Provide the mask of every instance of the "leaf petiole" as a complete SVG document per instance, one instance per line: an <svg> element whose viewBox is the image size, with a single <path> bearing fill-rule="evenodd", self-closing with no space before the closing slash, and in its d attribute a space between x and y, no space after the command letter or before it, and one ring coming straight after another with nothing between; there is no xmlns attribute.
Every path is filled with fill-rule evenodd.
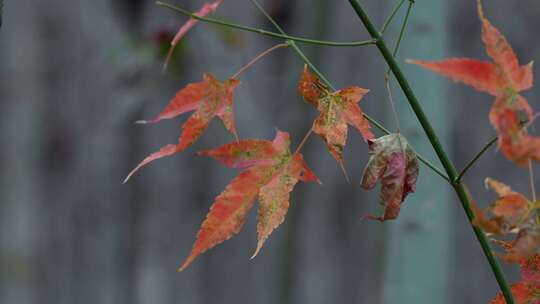
<svg viewBox="0 0 540 304"><path fill-rule="evenodd" d="M290 46L286 43L282 43L280 44L274 45L274 46L264 51L258 55L253 59L245 65L232 76L231 77L231 78L236 79L245 71L258 61L268 54L277 49Z"/></svg>

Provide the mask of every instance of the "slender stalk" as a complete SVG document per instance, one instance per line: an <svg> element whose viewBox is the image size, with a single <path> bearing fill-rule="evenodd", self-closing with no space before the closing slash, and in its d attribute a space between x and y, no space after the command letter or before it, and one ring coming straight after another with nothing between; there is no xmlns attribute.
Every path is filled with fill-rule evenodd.
<svg viewBox="0 0 540 304"><path fill-rule="evenodd" d="M407 79L388 48L384 40L376 29L369 17L363 9L358 0L349 0L349 2L366 29L373 39L377 40L376 46L383 57L389 66L400 86L424 131L443 166L446 172L468 218L471 226L484 253L488 261L505 299L508 304L515 304L509 285L495 256L489 244L487 237L481 229L473 225L474 216L469 199L463 184L457 178L457 173L453 164L450 160L424 111L421 105L410 86Z"/></svg>
<svg viewBox="0 0 540 304"><path fill-rule="evenodd" d="M257 7L257 8L265 17L281 34L286 34L282 27L276 22L264 8L264 7L259 4L257 0L251 0L249 1Z"/></svg>
<svg viewBox="0 0 540 304"><path fill-rule="evenodd" d="M483 148L471 159L461 171L456 179L456 181L461 181L466 172L476 163L487 150L497 142L498 138L496 135L495 137L485 144ZM529 120L525 120L520 122L521 127L522 126L521 130L525 130L530 124ZM537 113L531 120L534 120L535 117L540 114L540 113Z"/></svg>
<svg viewBox="0 0 540 304"><path fill-rule="evenodd" d="M311 127L309 130L303 138L299 145L297 147L294 153L295 154L299 152L303 147L307 140L310 136L312 133L313 129Z"/></svg>
<svg viewBox="0 0 540 304"><path fill-rule="evenodd" d="M483 148L469 161L461 171L456 179L456 181L461 182L462 179L466 172L476 163L478 159L480 159L483 154L498 141L498 137L494 137L494 138L489 141L489 142L485 144Z"/></svg>
<svg viewBox="0 0 540 304"><path fill-rule="evenodd" d="M401 132L400 131L400 126L399 119L394 101L392 96L392 92L390 86L388 75L387 76L386 74L384 79L387 92L388 96L395 122L397 130L397 133Z"/></svg>
<svg viewBox="0 0 540 304"><path fill-rule="evenodd" d="M385 21L380 31L381 33L382 36L386 30L393 19L405 1L406 0L400 0L395 6L388 18Z"/></svg>
<svg viewBox="0 0 540 304"><path fill-rule="evenodd" d="M226 21L205 17L201 17L189 11L171 4L159 1L157 1L156 4L167 8L195 19L205 22L219 25L244 31L256 33L261 35L295 41L301 43L330 46L339 47L347 47L371 45L375 43L375 40L370 40L347 42L341 42L318 40L305 38L286 35L257 28L250 27Z"/></svg>
<svg viewBox="0 0 540 304"><path fill-rule="evenodd" d="M288 40L287 42L291 48L297 55L328 87L335 91L336 88L326 77L311 61L297 45L294 41ZM417 153L417 158L429 168L433 171L438 175L447 181L450 182L449 178L444 172L431 162L421 155ZM286 34L282 28L277 23L256 0L250 0L258 9L273 25L281 34ZM385 134L390 134L391 132L375 119L364 113L364 117L372 124L380 130Z"/></svg>
<svg viewBox="0 0 540 304"><path fill-rule="evenodd" d="M274 45L274 46L264 51L258 55L253 59L245 65L232 76L230 77L234 79L235 79L239 77L242 73L262 58L273 51L280 48L287 47L288 47L288 43L282 43L280 44Z"/></svg>
<svg viewBox="0 0 540 304"><path fill-rule="evenodd" d="M412 9L414 3L415 2L411 1L408 6L407 11L402 24L399 35L393 50L392 55L395 58L399 50L401 42L404 36L405 32ZM390 71L390 67L385 74L388 75Z"/></svg>
<svg viewBox="0 0 540 304"><path fill-rule="evenodd" d="M401 27L399 35L393 50L392 55L395 59L399 50L401 42L404 36L405 30L407 26L409 18L412 8L414 2L410 1L408 7L408 8ZM390 69L389 67L385 74L384 79L385 84L394 117L395 122L397 127L397 132L399 133L400 128L398 114L393 100L392 95L389 78Z"/></svg>

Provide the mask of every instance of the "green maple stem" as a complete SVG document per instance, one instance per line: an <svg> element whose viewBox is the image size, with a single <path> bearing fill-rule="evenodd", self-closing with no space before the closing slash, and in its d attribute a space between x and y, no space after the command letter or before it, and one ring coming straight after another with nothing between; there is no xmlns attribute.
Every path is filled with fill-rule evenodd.
<svg viewBox="0 0 540 304"><path fill-rule="evenodd" d="M461 181L457 179L458 175L454 166L450 160L430 122L423 110L421 105L410 86L404 74L386 44L383 38L357 0L349 0L349 2L371 37L377 41L376 45L394 75L416 116L445 170L447 175L450 179L450 183L454 189L469 220L470 225L474 232L502 292L507 304L513 304L515 303L508 283L483 231L479 228L473 225L474 215L472 210L470 201L464 186Z"/></svg>
<svg viewBox="0 0 540 304"><path fill-rule="evenodd" d="M307 64L310 69L330 88L334 91L337 89L335 87L327 78L311 61L305 54L296 44L294 41L288 40L287 43L291 48L304 63ZM419 154L417 154L418 159L434 172L447 181L450 182L450 180L446 174L440 169L424 157ZM256 0L250 0L258 9L279 32L286 35L283 29L277 23ZM380 130L385 134L389 134L392 133L379 122L365 113L362 115L372 124ZM303 141L307 140L307 136L306 136Z"/></svg>
<svg viewBox="0 0 540 304"><path fill-rule="evenodd" d="M257 28L242 25L230 22L212 18L198 16L194 13L174 5L165 2L157 1L156 4L167 8L190 17L194 19L209 23L215 24L244 31L251 32L266 36L299 42L300 43L329 46L338 47L349 47L370 45L375 44L375 40L370 40L347 42L342 42L328 41L305 38L286 35Z"/></svg>
<svg viewBox="0 0 540 304"><path fill-rule="evenodd" d="M469 161L461 171L456 179L457 181L461 182L462 179L465 174L481 157L485 152L497 142L498 138L499 137L494 137L494 138L489 141L489 142L485 144L483 148Z"/></svg>
<svg viewBox="0 0 540 304"><path fill-rule="evenodd" d="M466 172L480 159L487 150L497 142L498 138L496 135L494 138L493 138L485 144L482 148L465 166L460 172L457 178L456 177L456 181L461 181ZM527 128L528 126L532 121L533 120L524 120L519 122L522 128Z"/></svg>

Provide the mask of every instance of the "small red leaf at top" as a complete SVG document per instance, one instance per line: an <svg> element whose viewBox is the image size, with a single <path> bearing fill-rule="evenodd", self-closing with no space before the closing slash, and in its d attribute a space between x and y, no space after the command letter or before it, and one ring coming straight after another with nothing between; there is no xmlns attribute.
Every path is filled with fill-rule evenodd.
<svg viewBox="0 0 540 304"><path fill-rule="evenodd" d="M165 70L170 60L170 59L175 48L179 42L191 28L197 24L200 21L191 17L185 24L181 26L171 42L171 45L167 57L164 67ZM200 17L204 17L211 13L215 12L220 4L224 1L222 0L217 0L211 3L205 3L198 12L194 14Z"/></svg>
<svg viewBox="0 0 540 304"><path fill-rule="evenodd" d="M288 133L278 131L273 141L261 140L243 140L231 143L212 150L202 151L199 155L210 156L228 166L246 169L236 177L216 199L200 229L195 243L189 256L179 270L183 270L187 267L202 253L237 234L244 224L247 213L252 207L258 194L260 203L257 228L259 241L254 256L259 252L270 233L283 222L289 206L289 194L300 179L302 181L318 181L318 179L307 166L300 153L291 154L289 147L290 142Z"/></svg>
<svg viewBox="0 0 540 304"><path fill-rule="evenodd" d="M408 144L407 140L401 134L391 134L369 141L369 147L370 159L364 171L361 186L365 189L372 189L380 179L382 186L380 194L381 203L385 205L385 211L383 216L367 216L367 218L382 221L398 218L401 205L409 193L414 192L419 170L416 154Z"/></svg>
<svg viewBox="0 0 540 304"><path fill-rule="evenodd" d="M184 88L180 90L163 111L157 117L147 122L154 122L175 117L183 113L195 111L182 126L182 131L177 145L170 144L165 146L158 151L145 158L135 169L130 172L124 181L125 182L137 171L142 167L155 160L164 157L169 156L182 151L194 144L206 129L213 118L217 116L222 120L227 130L237 137L233 113L233 105L234 101L233 92L240 82L235 79L230 79L220 82L210 74L205 74L203 82L189 84ZM222 113L228 113L226 116Z"/></svg>

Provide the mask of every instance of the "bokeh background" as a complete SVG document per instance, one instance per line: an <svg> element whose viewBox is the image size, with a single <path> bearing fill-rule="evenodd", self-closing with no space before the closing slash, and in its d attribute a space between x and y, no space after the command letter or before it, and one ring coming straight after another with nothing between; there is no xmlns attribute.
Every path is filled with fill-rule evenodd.
<svg viewBox="0 0 540 304"><path fill-rule="evenodd" d="M367 147L353 130L344 154L352 183L348 184L320 138L312 137L303 150L307 160L324 185L299 184L291 196L291 208L284 224L272 236L256 259L248 260L256 245L255 210L239 235L203 255L183 274L175 271L188 253L212 200L238 172L209 159L194 157L195 151L218 146L233 139L216 121L196 145L181 154L156 162L140 171L127 185L120 182L143 157L167 143L175 143L185 117L152 125L134 125L135 120L153 117L187 83L200 81L205 70L223 80L261 51L279 42L269 38L204 24L193 29L178 48L171 69L162 74L163 51L172 34L186 19L147 0L43 1L7 0L4 4L0 46L0 304L65 303L194 303L487 303L499 290L455 196L439 178L422 166L417 192L406 200L400 219L383 224L360 220L361 215L381 212L376 191L364 192L358 185L367 157ZM486 58L480 38L480 28L474 0L416 0L399 59L449 152L460 168L495 134L486 118L492 98L404 63L405 58L437 59L453 55ZM296 146L318 113L296 94L296 85L303 63L289 50L281 48L241 76L242 84L236 92L236 113L240 137L273 138L276 128L290 132ZM301 46L337 87L359 85L372 90L361 103L365 111L395 129L382 78L387 68L374 47L334 48ZM267 0L261 2L290 34L341 41L367 39L367 34L346 1L302 0ZM523 62L540 59L540 2L533 0L485 0L486 14L507 36ZM465 181L482 206L495 197L482 186L487 175L499 179L528 194L527 172L510 164L493 149L471 171ZM400 117L401 131L425 157L437 160L394 80L391 84ZM215 15L243 24L272 29L263 16L246 0L226 0ZM363 4L377 24L382 24L395 2L388 0L364 0ZM388 42L395 41L405 6L386 35ZM169 0L194 11L204 3L198 0ZM526 93L534 109L539 110L537 89ZM518 276L516 267L504 267L511 281Z"/></svg>

